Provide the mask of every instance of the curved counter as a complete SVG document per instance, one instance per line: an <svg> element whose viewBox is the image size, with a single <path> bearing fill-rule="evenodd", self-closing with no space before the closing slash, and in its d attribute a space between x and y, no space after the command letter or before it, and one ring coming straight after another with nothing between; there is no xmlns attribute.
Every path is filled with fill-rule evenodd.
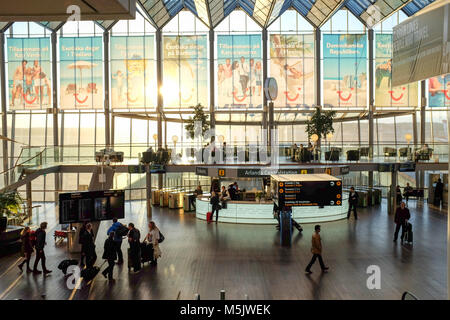
<svg viewBox="0 0 450 320"><path fill-rule="evenodd" d="M219 222L255 224L277 224L277 220L273 216L273 202L269 202L231 201L227 201L227 208L219 210ZM314 223L334 221L346 218L348 210L348 194L344 193L342 206L327 206L320 208L315 206L293 207L293 218L299 223ZM207 197L196 198L196 218L206 221L206 216L207 212L211 211L211 206ZM215 215L213 219L215 220Z"/></svg>

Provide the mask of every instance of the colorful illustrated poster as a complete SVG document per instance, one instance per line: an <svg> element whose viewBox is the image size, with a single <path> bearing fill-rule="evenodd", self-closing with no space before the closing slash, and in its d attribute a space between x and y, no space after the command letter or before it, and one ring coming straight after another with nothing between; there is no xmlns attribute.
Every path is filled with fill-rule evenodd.
<svg viewBox="0 0 450 320"><path fill-rule="evenodd" d="M217 77L218 99L217 104L219 109L251 109L262 108L263 98L263 75L262 62L261 35L218 35L217 38L218 79Z"/></svg>
<svg viewBox="0 0 450 320"><path fill-rule="evenodd" d="M431 78L428 81L428 86L429 96L428 103L429 107L444 108L450 107L450 74L440 76Z"/></svg>
<svg viewBox="0 0 450 320"><path fill-rule="evenodd" d="M60 104L62 109L100 109L104 107L103 100L103 74L102 45L103 41L102 37L63 37L59 39L60 45Z"/></svg>
<svg viewBox="0 0 450 320"><path fill-rule="evenodd" d="M288 35L272 34L270 37L270 76L276 79L278 87L278 94L277 98L274 102L274 107L285 108L301 108L306 109L311 107L314 103L314 35Z"/></svg>
<svg viewBox="0 0 450 320"><path fill-rule="evenodd" d="M417 107L418 101L418 87L417 82L406 85L396 87L392 87L392 34L376 34L376 45L375 58L376 62L375 71L375 105L378 107Z"/></svg>
<svg viewBox="0 0 450 320"><path fill-rule="evenodd" d="M182 108L189 108L199 104L208 109L208 93L207 48L207 39L205 35L199 36L163 36L163 54L164 58L163 65L163 100L165 109Z"/></svg>
<svg viewBox="0 0 450 320"><path fill-rule="evenodd" d="M155 109L156 105L157 93L156 77L154 57L154 36L113 36L110 43L111 67L111 104L112 108L118 108L122 109L135 108Z"/></svg>
<svg viewBox="0 0 450 320"><path fill-rule="evenodd" d="M325 34L323 37L323 94L325 107L338 107L367 108L367 47L365 34Z"/></svg>
<svg viewBox="0 0 450 320"><path fill-rule="evenodd" d="M50 43L50 38L8 38L7 42L8 62L8 83L9 101L10 109L14 110L33 109L44 109L51 106L52 94L51 82Z"/></svg>

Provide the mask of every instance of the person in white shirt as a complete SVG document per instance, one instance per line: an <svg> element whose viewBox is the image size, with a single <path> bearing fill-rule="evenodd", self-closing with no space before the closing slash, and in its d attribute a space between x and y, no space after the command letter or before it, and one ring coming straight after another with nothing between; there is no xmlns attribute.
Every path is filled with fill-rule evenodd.
<svg viewBox="0 0 450 320"><path fill-rule="evenodd" d="M243 56L240 58L241 64L240 62L239 68L240 82L242 91L242 95L245 95L246 93L248 83L249 79L249 75L250 69L249 65L246 61L245 63L245 59Z"/></svg>
<svg viewBox="0 0 450 320"><path fill-rule="evenodd" d="M153 248L153 260L150 264L155 265L157 264L157 259L162 256L161 255L161 251L159 247L160 232L156 225L154 221L150 221L148 225L149 231L145 239Z"/></svg>

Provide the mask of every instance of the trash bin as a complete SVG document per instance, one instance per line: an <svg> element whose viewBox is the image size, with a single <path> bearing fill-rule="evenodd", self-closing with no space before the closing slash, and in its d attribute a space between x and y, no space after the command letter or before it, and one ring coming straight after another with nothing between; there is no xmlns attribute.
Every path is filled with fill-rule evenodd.
<svg viewBox="0 0 450 320"><path fill-rule="evenodd" d="M68 252L73 253L77 253L81 252L81 246L78 241L77 232L76 230L69 230L67 233L67 240Z"/></svg>
<svg viewBox="0 0 450 320"><path fill-rule="evenodd" d="M194 209L192 205L191 206L190 197L195 195L192 193L185 193L183 197L183 208L185 212L195 211L194 210Z"/></svg>

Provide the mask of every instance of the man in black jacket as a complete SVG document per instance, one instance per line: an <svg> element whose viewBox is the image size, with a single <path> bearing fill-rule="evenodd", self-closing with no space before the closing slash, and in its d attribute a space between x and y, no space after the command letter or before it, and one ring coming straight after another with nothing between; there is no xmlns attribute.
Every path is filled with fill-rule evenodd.
<svg viewBox="0 0 450 320"><path fill-rule="evenodd" d="M349 198L349 207L348 212L347 219L349 219L351 214L352 208L354 211L354 217L356 221L357 219L357 212L356 208L358 204L358 199L359 197L354 188L355 187L351 187L350 189Z"/></svg>
<svg viewBox="0 0 450 320"><path fill-rule="evenodd" d="M45 264L46 260L44 249L44 248L46 244L46 233L45 231L47 227L47 222L43 222L40 224L40 228L37 229L35 233L36 237L36 242L35 246L36 252L36 256L34 264L33 273L38 274L42 273L41 271L37 269L39 261L41 261L43 272L45 274L51 273L52 271L47 269Z"/></svg>
<svg viewBox="0 0 450 320"><path fill-rule="evenodd" d="M104 246L104 252L102 258L108 261L108 266L102 273L103 276L111 281L114 280L113 277L113 271L115 263L115 261L117 258L117 253L116 244L114 238L115 234L114 230L109 233L109 237L106 240Z"/></svg>
<svg viewBox="0 0 450 320"><path fill-rule="evenodd" d="M140 271L141 267L141 262L140 241L140 231L136 228L135 227L133 223L129 223L128 227L129 231L128 236L128 240L130 247L130 252L131 258L133 263L132 263L134 271L136 272Z"/></svg>
<svg viewBox="0 0 450 320"><path fill-rule="evenodd" d="M441 202L443 199L443 188L444 186L440 178L439 178L436 184L434 192L434 205L440 207Z"/></svg>
<svg viewBox="0 0 450 320"><path fill-rule="evenodd" d="M91 223L87 223L86 225L86 229L82 236L83 238L83 246L84 254L86 258L86 266L91 269L94 265L97 258L95 247L95 239Z"/></svg>

